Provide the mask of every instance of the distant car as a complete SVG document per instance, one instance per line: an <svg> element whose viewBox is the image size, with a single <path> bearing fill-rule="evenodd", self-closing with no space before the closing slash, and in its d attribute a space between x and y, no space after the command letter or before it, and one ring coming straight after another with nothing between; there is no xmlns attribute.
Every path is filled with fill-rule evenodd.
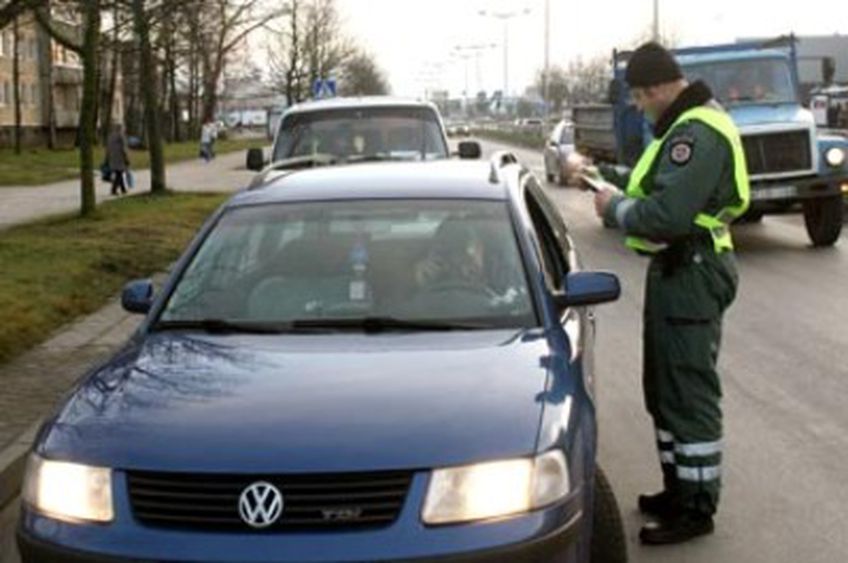
<svg viewBox="0 0 848 563"><path fill-rule="evenodd" d="M519 127L528 128L540 128L544 126L543 120L538 118L520 118L515 121L515 125Z"/></svg>
<svg viewBox="0 0 848 563"><path fill-rule="evenodd" d="M261 172L254 179L250 186L257 186L276 176L297 168L382 161L418 161L448 159L451 155L445 130L438 110L433 103L382 96L356 98L337 98L308 102L291 107L281 117L273 145L270 161L266 161L262 149L248 150L247 169ZM480 158L480 145L469 141L460 144L459 156L463 158Z"/></svg>
<svg viewBox="0 0 848 563"><path fill-rule="evenodd" d="M557 124L548 138L545 147L543 155L543 161L546 180L550 183L555 183L562 186L566 185L567 179L566 163L570 155L575 152L573 123L563 120Z"/></svg>
<svg viewBox="0 0 848 563"><path fill-rule="evenodd" d="M129 283L121 299L126 310L147 315L135 334L113 358L86 376L42 426L27 466L18 537L23 563L62 561L279 562L381 561L619 563L626 561L626 539L614 494L597 463L593 305L615 300L621 291L614 275L582 270L565 223L532 174L501 153L491 163L450 161L339 166L299 171L233 197L211 218L156 296L149 280Z"/></svg>
<svg viewBox="0 0 848 563"><path fill-rule="evenodd" d="M470 136L470 128L467 124L460 122L449 122L446 126L447 133L448 137L466 137Z"/></svg>

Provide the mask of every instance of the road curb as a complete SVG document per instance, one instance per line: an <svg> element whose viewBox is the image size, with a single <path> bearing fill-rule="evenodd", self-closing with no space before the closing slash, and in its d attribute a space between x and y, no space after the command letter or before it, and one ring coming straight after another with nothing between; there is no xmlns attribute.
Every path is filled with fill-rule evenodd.
<svg viewBox="0 0 848 563"><path fill-rule="evenodd" d="M19 494L23 479L27 456L31 448L40 425L41 420L33 424L0 452L0 509L3 508Z"/></svg>

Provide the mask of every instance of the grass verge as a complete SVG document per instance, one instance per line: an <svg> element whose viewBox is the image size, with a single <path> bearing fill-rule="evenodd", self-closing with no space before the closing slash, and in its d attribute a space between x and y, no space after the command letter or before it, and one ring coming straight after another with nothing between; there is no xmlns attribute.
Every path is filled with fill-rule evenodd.
<svg viewBox="0 0 848 563"><path fill-rule="evenodd" d="M42 185L79 177L79 156L77 150L60 150L52 151L43 148L23 149L22 154L16 155L12 149L0 149L0 186L25 186ZM165 159L168 164L198 158L199 144L195 141L165 145ZM264 138L252 139L219 140L214 147L217 155L244 150L251 147L262 147L268 143ZM149 154L147 150L131 150L128 154L133 170L141 170L149 168ZM99 168L104 152L103 147L95 147L95 168Z"/></svg>
<svg viewBox="0 0 848 563"><path fill-rule="evenodd" d="M3 313L0 325L0 362L4 362L44 340L59 327L79 316L95 311L116 295L127 281L165 270L181 253L203 222L228 196L216 194L169 194L160 196L142 195L108 202L99 206L96 215L90 219L68 216L48 219L5 230L0 237L0 309Z"/></svg>

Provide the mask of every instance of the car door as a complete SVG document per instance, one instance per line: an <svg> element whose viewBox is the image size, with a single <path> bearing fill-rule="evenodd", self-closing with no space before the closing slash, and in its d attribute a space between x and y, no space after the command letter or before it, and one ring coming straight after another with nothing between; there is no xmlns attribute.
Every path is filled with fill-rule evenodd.
<svg viewBox="0 0 848 563"><path fill-rule="evenodd" d="M582 266L562 216L532 176L527 182L525 192L525 204L538 238L539 252L542 258L544 273L548 291L565 291L567 274L581 270ZM592 309L587 307L570 307L560 312L559 322L569 341L571 362L582 362L583 372L588 393L593 394L594 386L594 357L592 353L594 340L594 314Z"/></svg>
<svg viewBox="0 0 848 563"><path fill-rule="evenodd" d="M550 175L554 175L557 171L559 148L559 142L562 132L562 122L555 127L555 128L547 140L544 151L544 161L546 174Z"/></svg>

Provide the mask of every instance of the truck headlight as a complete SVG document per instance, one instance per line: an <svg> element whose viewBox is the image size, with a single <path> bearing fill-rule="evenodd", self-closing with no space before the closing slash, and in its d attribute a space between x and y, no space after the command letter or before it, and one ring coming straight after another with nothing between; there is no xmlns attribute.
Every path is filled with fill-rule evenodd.
<svg viewBox="0 0 848 563"><path fill-rule="evenodd" d="M842 148L836 147L831 147L825 154L825 159L828 164L832 167L838 167L842 166L845 161L845 152Z"/></svg>
<svg viewBox="0 0 848 563"><path fill-rule="evenodd" d="M23 500L36 510L46 515L57 519L74 522L84 521L99 522L110 522L113 518L111 470L106 468L93 467L72 463L48 460L32 453L28 462L23 489Z"/></svg>
<svg viewBox="0 0 848 563"><path fill-rule="evenodd" d="M446 524L493 518L523 513L549 505L565 497L570 489L570 479L564 454L559 450L553 450L531 459L527 458L482 463L468 466L434 470L421 514L425 524Z"/></svg>

